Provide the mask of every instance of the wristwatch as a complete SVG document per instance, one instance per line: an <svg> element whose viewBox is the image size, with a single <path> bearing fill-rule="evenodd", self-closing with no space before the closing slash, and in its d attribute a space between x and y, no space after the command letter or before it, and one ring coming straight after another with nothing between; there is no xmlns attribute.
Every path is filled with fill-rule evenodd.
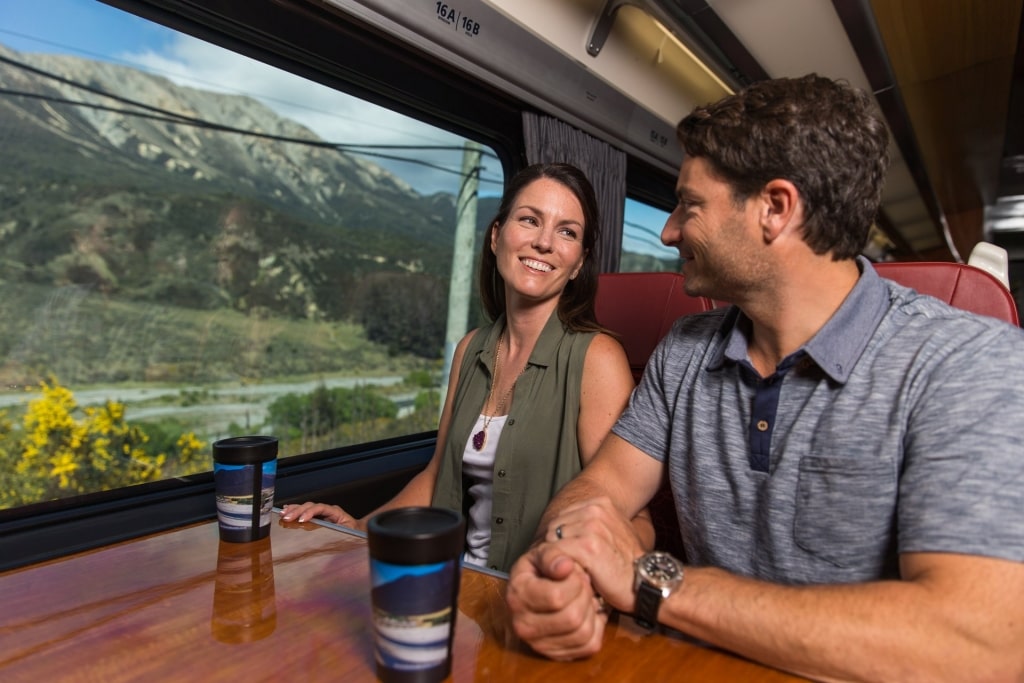
<svg viewBox="0 0 1024 683"><path fill-rule="evenodd" d="M648 553L636 559L634 563L635 574L634 579L635 604L634 617L637 624L646 629L653 630L658 622L657 617L661 602L677 590L682 584L684 577L684 568L681 562L668 553L656 551Z"/></svg>

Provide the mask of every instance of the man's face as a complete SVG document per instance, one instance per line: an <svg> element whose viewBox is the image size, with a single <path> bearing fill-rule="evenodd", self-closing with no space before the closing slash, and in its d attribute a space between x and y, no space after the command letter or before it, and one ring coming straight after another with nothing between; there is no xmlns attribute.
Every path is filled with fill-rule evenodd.
<svg viewBox="0 0 1024 683"><path fill-rule="evenodd" d="M666 222L661 235L662 243L677 248L682 259L686 292L692 296L705 296L724 301L737 302L764 269L760 249L763 245L757 214L758 202L753 198L737 204L728 184L714 176L708 163L700 157L687 157L682 163L676 188L678 203Z"/></svg>

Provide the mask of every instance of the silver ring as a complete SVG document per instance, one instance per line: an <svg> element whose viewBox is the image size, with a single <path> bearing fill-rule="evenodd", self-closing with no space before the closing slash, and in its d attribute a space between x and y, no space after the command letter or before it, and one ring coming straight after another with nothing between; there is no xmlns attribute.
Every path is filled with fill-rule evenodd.
<svg viewBox="0 0 1024 683"><path fill-rule="evenodd" d="M555 530L555 534L557 539L560 540L563 538L562 527L560 524L559 526L557 526Z"/></svg>

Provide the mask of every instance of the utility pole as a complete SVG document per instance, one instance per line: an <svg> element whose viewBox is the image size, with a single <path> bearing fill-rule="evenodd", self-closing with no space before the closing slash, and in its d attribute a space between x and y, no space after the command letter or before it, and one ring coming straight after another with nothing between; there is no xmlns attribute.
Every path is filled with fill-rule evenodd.
<svg viewBox="0 0 1024 683"><path fill-rule="evenodd" d="M476 252L475 237L477 218L477 203L481 158L481 145L468 139L464 144L460 187L456 202L456 223L449 292L444 354L444 366L442 378L440 409L444 406L454 350L458 342L467 332L469 311Z"/></svg>

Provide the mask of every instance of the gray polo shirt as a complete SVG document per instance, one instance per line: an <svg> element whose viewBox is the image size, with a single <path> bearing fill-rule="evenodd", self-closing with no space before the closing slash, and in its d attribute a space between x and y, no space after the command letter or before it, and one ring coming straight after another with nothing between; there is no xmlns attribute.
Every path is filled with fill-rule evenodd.
<svg viewBox="0 0 1024 683"><path fill-rule="evenodd" d="M1024 561L1024 332L1004 322L967 313L878 276L868 261L861 259L862 276L842 306L810 341L780 364L773 376L761 378L748 361L749 320L735 307L680 318L653 354L643 378L613 432L659 461L667 460L688 563L721 567L736 573L784 583L851 582L898 576L897 553L923 551L968 553Z"/></svg>

